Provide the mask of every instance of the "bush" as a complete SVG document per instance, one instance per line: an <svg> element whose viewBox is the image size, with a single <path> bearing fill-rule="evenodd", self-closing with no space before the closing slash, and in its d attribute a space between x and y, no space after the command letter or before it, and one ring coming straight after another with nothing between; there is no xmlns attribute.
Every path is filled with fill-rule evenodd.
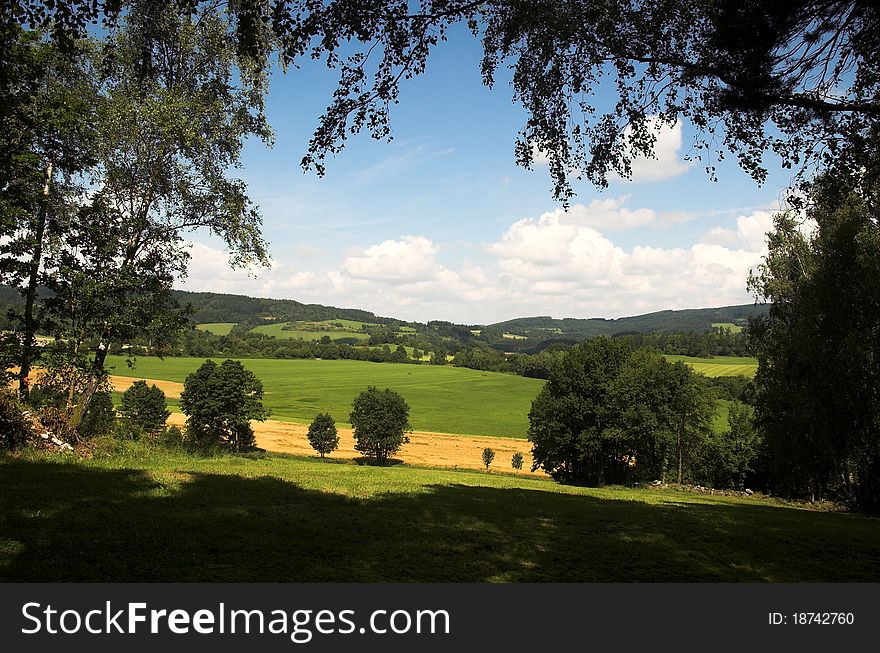
<svg viewBox="0 0 880 653"><path fill-rule="evenodd" d="M483 463L488 471L491 464L494 460L495 456L495 451L488 447L483 450L482 455L482 459Z"/></svg>
<svg viewBox="0 0 880 653"><path fill-rule="evenodd" d="M370 386L355 399L350 417L350 421L354 429L355 449L366 456L375 458L377 464L383 464L405 444L409 442L407 434L411 429L408 419L409 406L400 394L390 389L379 391L375 386Z"/></svg>
<svg viewBox="0 0 880 653"><path fill-rule="evenodd" d="M116 420L116 414L111 395L107 392L96 392L93 396L88 408L76 431L81 437L90 439L96 437L109 435L113 432Z"/></svg>
<svg viewBox="0 0 880 653"><path fill-rule="evenodd" d="M0 392L0 449L5 450L15 449L23 445L27 439L34 436L31 423L24 414L24 408L13 391L3 388Z"/></svg>
<svg viewBox="0 0 880 653"><path fill-rule="evenodd" d="M238 361L228 360L219 365L209 359L195 372L187 376L180 399L181 410L187 415L187 434L194 444L203 447L219 445L232 447L236 452L254 447L255 442L250 420L264 420L270 413L262 404L263 387L258 378Z"/></svg>
<svg viewBox="0 0 880 653"><path fill-rule="evenodd" d="M142 379L134 383L123 393L121 403L120 412L124 419L137 425L143 432L153 434L159 432L165 425L170 413L167 409L165 393L155 385L149 386Z"/></svg>
<svg viewBox="0 0 880 653"><path fill-rule="evenodd" d="M144 436L144 430L137 423L126 418L123 418L117 422L114 430L114 435L117 439L134 441L138 440Z"/></svg>
<svg viewBox="0 0 880 653"><path fill-rule="evenodd" d="M338 447L339 441L338 433L333 418L328 414L323 413L316 415L308 430L307 436L310 444L315 451L319 453L321 458L325 458L325 454L330 453Z"/></svg>
<svg viewBox="0 0 880 653"><path fill-rule="evenodd" d="M523 468L524 459L523 454L519 452L513 454L511 461L511 466L514 470L519 471Z"/></svg>

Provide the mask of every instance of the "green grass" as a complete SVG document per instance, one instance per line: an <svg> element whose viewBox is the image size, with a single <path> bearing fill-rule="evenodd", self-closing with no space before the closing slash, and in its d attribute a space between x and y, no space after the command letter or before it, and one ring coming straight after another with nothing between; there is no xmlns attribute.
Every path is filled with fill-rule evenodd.
<svg viewBox="0 0 880 653"><path fill-rule="evenodd" d="M729 409L732 402L728 400L719 399L716 404L716 412L712 424L712 430L717 433L724 433L730 428L729 423Z"/></svg>
<svg viewBox="0 0 880 653"><path fill-rule="evenodd" d="M65 463L62 457L0 458L4 489L0 496L0 581L263 582L357 581L362 582L543 582L698 581L777 582L880 581L880 520L860 515L813 512L767 501L623 488L592 489L556 485L553 481L487 473L396 467L377 468L273 455L257 458L223 456L202 458L130 448L126 454Z"/></svg>
<svg viewBox="0 0 880 653"><path fill-rule="evenodd" d="M237 323L205 323L203 324L196 324L197 329L206 331L219 336L228 335Z"/></svg>
<svg viewBox="0 0 880 653"><path fill-rule="evenodd" d="M278 323L255 327L250 331L282 339L301 339L307 341L317 341L326 335L333 341L348 339L354 339L360 341L369 339L369 334L353 331L284 330L284 328L288 323Z"/></svg>
<svg viewBox="0 0 880 653"><path fill-rule="evenodd" d="M700 358L676 355L665 355L669 361L683 361L696 371L710 377L743 375L752 378L757 370L757 360L749 357L718 356L711 358Z"/></svg>
<svg viewBox="0 0 880 653"><path fill-rule="evenodd" d="M274 419L309 423L318 412L329 412L338 423L346 424L354 398L369 385L391 388L401 393L410 405L410 419L414 429L440 432L525 438L528 427L528 412L544 381L512 375L445 366L417 365L352 361L245 359L241 362L260 378L265 388L264 404L272 410ZM167 358L139 357L131 370L123 357L109 356L108 365L116 366L111 373L124 376L181 382L204 361L200 358Z"/></svg>
<svg viewBox="0 0 880 653"><path fill-rule="evenodd" d="M726 329L735 334L743 331L743 327L739 325L732 323L712 323L712 328L722 328Z"/></svg>

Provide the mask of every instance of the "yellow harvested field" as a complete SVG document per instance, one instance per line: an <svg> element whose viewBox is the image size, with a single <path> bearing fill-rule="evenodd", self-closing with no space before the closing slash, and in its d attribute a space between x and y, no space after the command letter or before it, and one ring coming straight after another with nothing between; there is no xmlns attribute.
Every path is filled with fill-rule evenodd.
<svg viewBox="0 0 880 653"><path fill-rule="evenodd" d="M519 451L523 456L523 469L518 473L531 476L547 476L541 471L531 472L532 458L528 441L514 438L475 436L426 432L413 432L410 436L410 442L402 447L394 458L405 463L424 466L472 469L483 469L482 452L484 448L492 448L497 453L490 469L494 471L513 472L510 464L513 454ZM267 420L263 422L252 422L258 446L269 451L307 456L316 456L307 439L308 426L304 424ZM352 429L339 427L340 447L327 458L346 459L360 458L361 454L355 450ZM179 398L184 385L180 383L153 379L144 379L148 385L157 385L168 398ZM115 392L123 392L139 379L111 375L110 380ZM173 411L168 421L172 425L182 426L185 421L185 415Z"/></svg>
<svg viewBox="0 0 880 653"><path fill-rule="evenodd" d="M523 469L519 473L532 476L547 476L542 472L530 472L532 460L529 443L524 440L509 438L473 436L424 432L410 433L410 442L402 447L394 458L408 464L436 467L445 467L469 469L483 469L481 457L484 447L495 449L496 457L490 469L496 471L513 472L510 463L514 452L522 452L524 460ZM267 420L263 422L252 422L258 446L269 451L306 456L317 456L307 441L307 425L303 424ZM340 447L327 457L333 459L352 459L361 457L360 453L355 451L352 430L347 428L339 428ZM172 413L168 423L182 426L186 417L180 413Z"/></svg>
<svg viewBox="0 0 880 653"><path fill-rule="evenodd" d="M130 377L118 376L111 376L110 379L113 390L117 392L124 392L135 382L141 380L145 380L148 385L156 385L159 389L163 391L166 397L177 399L183 390L183 383L162 380L148 379L139 379Z"/></svg>

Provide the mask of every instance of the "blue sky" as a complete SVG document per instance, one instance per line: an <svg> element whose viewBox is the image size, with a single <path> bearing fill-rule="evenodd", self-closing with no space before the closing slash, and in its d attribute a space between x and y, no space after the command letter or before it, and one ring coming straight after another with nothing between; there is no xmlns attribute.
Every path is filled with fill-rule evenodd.
<svg viewBox="0 0 880 653"><path fill-rule="evenodd" d="M393 141L375 141L364 135L352 138L341 155L327 161L326 177L303 172L298 164L335 84L333 75L317 63L273 77L266 109L277 138L273 149L249 141L238 176L248 181L253 201L260 206L273 263L271 270L230 271L220 243L196 235L190 273L182 288L246 294L365 309L384 315L419 321L442 319L463 323L485 323L529 315L564 317L615 317L671 308L687 308L751 302L745 279L764 254L764 237L790 177L773 165L767 183L761 188L729 158L718 165L719 182L711 182L700 164L685 161L694 132L685 123L659 133L657 161L637 161L633 181L617 181L601 192L585 182L575 182L576 197L568 214L552 198L550 176L544 164L529 172L514 165L513 142L526 114L512 102L512 90L503 78L491 90L482 85L479 71L480 43L459 32L433 54L426 75L404 83L399 104L392 111Z"/></svg>

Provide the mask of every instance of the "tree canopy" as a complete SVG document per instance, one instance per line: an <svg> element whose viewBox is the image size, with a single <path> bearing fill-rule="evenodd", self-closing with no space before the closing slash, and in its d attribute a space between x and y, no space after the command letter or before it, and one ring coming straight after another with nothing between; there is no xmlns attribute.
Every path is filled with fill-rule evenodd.
<svg viewBox="0 0 880 653"><path fill-rule="evenodd" d="M185 379L184 388L180 397L180 408L187 416L187 434L198 445L225 445L239 451L253 447L255 442L250 420L265 420L270 412L262 405L263 387L258 378L238 361L228 360L219 365L209 359Z"/></svg>
<svg viewBox="0 0 880 653"><path fill-rule="evenodd" d="M655 480L672 476L679 482L694 479L699 473L699 458L710 431L710 420L715 410L714 399L707 386L691 369L680 363L670 363L659 353L645 349L632 351L626 343L601 337L572 348L552 371L548 382L534 401L530 413L529 439L533 445L533 469L542 468L557 480L595 485Z"/></svg>
<svg viewBox="0 0 880 653"><path fill-rule="evenodd" d="M841 175L823 175L812 185L806 209L807 222L795 212L777 214L765 262L751 281L756 294L773 302L768 316L754 320L750 331L758 360L756 422L764 432L776 492L815 498L844 498L865 509L880 510L880 350L880 216L875 185L860 183L857 187Z"/></svg>
<svg viewBox="0 0 880 653"><path fill-rule="evenodd" d="M378 464L383 464L405 444L409 442L408 433L412 430L408 419L409 407L403 396L391 389L379 390L371 385L355 399L350 416L350 421L354 430L355 449L367 456L374 458Z"/></svg>
<svg viewBox="0 0 880 653"><path fill-rule="evenodd" d="M481 69L485 85L494 86L502 68L510 68L513 97L527 112L515 144L516 160L530 167L539 153L548 159L555 196L565 201L572 196L570 177L584 178L602 187L613 173L628 177L634 156L652 156L658 128L685 119L697 128L692 155L701 157L710 175L717 159L732 152L746 171L760 182L766 176L765 152L774 151L786 167L803 166L821 157L835 157L844 143L863 136L880 116L878 53L880 42L880 9L865 0L789 0L769 3L758 0L599 0L591 3L578 0L432 0L415 5L405 0L242 0L228 5L230 34L239 53L258 67L266 67L270 51L277 51L284 66L292 67L305 58L321 59L338 73L338 86L316 129L302 164L322 172L326 157L341 151L349 135L364 130L379 139L391 137L391 111L405 79L424 73L432 51L441 45L455 25L465 25L483 44ZM110 26L139 2L76 0L20 0L11 6L8 19L49 26L61 41L84 33L89 21L101 19ZM197 0L150 2L158 13L200 14L217 8ZM596 92L600 84L614 93L608 101Z"/></svg>

